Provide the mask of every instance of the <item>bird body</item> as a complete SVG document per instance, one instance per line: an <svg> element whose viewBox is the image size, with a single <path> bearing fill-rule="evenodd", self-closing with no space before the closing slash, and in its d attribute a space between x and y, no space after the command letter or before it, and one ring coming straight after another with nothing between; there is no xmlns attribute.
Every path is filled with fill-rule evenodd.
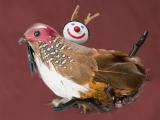
<svg viewBox="0 0 160 120"><path fill-rule="evenodd" d="M82 69L78 69L78 64L79 64L74 57L73 51L79 50L81 49L75 46L73 46L77 44L71 43L72 45L67 45L67 42L61 37L59 36L55 39L58 40L54 42L55 44L50 46L45 43L36 44L38 45L36 46L35 46L37 53L34 54L35 61L39 72L45 84L57 95L64 98L70 99L74 97L78 98L82 97L80 95L80 93L84 93L90 90L89 85L91 78L89 78L93 75L88 75L88 78L87 80L82 74L81 76L82 73L85 75L87 72L84 73L82 71L84 70ZM89 66L88 62L90 61L85 61L85 58L83 58L83 62L86 62ZM89 51L86 51L86 54L89 53ZM63 52L64 50L69 52ZM68 53L72 51L72 54ZM85 49L89 49L88 50L90 49L86 47Z"/></svg>
<svg viewBox="0 0 160 120"><path fill-rule="evenodd" d="M138 92L139 88L143 82L146 77L146 73L144 67L140 61L138 57L130 57L126 54L122 52L113 50L109 50L89 48L69 41L67 41L51 28L43 24L37 24L27 30L24 35L26 40L28 44L33 50L33 57L39 73L41 77L44 82L56 95L65 99L71 100L75 98L82 99L93 98L101 105L107 106L108 104L112 104L117 102L121 97L128 96L134 96ZM44 39L43 35L47 35L47 43ZM37 32L38 30L41 34L38 36Z"/></svg>
<svg viewBox="0 0 160 120"><path fill-rule="evenodd" d="M83 86L82 86L69 79L64 77L59 73L55 70L54 66L49 66L52 68L48 68L47 65L46 65L36 56L35 55L35 60L38 68L39 74L40 72L41 77L44 82L52 91L53 92L58 96L68 99L72 99L70 98L75 97L80 98L80 96L79 92L84 92L88 90L87 87Z"/></svg>

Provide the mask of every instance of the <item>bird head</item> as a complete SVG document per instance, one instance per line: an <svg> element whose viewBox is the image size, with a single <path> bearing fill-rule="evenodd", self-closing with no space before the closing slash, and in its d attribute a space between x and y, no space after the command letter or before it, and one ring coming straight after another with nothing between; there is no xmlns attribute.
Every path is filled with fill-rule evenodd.
<svg viewBox="0 0 160 120"><path fill-rule="evenodd" d="M34 24L28 29L26 31L23 36L23 37L20 38L19 43L26 43L33 44L39 42L46 42L48 44L52 44L54 38L59 35L57 31L51 27L45 24L41 23L38 23Z"/></svg>
<svg viewBox="0 0 160 120"><path fill-rule="evenodd" d="M36 72L37 68L36 64L34 60L34 54L37 53L35 54L39 55L39 43L44 42L48 44L48 45L52 45L53 44L53 40L59 35L58 32L51 27L45 24L41 23L38 23L34 24L26 30L26 32L22 35L24 36L20 38L19 43L22 44L26 44L27 46L28 55L29 67L31 71L31 73L34 72Z"/></svg>

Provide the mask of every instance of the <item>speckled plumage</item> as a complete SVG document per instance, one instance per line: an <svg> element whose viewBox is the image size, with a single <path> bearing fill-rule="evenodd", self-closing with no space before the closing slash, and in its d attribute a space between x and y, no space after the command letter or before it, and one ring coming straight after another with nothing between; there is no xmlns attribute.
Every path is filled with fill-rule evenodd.
<svg viewBox="0 0 160 120"><path fill-rule="evenodd" d="M45 65L50 69L53 67L57 72L58 73L70 81L71 81L86 88L86 92L78 91L81 98L84 98L93 97L97 99L105 102L110 101L112 101L107 94L105 94L107 87L108 84L112 85L112 86L117 94L117 97L120 97L124 95L130 95L134 94L138 91L139 87L142 83L145 77L145 71L142 64L140 62L138 58L129 58L127 54L124 53L119 51L109 50L108 51L101 49L95 50L97 49L85 47L71 42L65 41L63 37L59 36L58 36L53 40L53 44L49 45L43 42L36 44L40 47L34 47L40 49L34 51L39 51L39 53L36 53L40 58ZM78 97L76 96L71 96L74 97ZM55 79L57 78L52 78Z"/></svg>

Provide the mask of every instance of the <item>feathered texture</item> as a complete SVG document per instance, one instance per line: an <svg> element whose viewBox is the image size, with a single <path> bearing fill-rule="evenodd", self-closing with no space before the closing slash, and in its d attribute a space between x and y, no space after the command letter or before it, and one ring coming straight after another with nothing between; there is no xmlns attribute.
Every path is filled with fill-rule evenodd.
<svg viewBox="0 0 160 120"><path fill-rule="evenodd" d="M27 45L27 49L28 59L29 68L31 73L37 72L37 66L35 62L34 55L33 56L34 52L32 48L30 47L32 46Z"/></svg>
<svg viewBox="0 0 160 120"><path fill-rule="evenodd" d="M143 66L138 57L130 57L126 54L122 52L113 50L94 49L75 44L64 40L63 38L59 36L54 41L54 45L50 46L45 43L40 43L39 45L40 49L40 53L42 61L50 68L48 62L50 62L55 68L58 73L80 85L83 85L88 84L91 90L87 91L89 92L84 95L83 93L82 96L84 98L93 97L98 100L102 100L107 101L104 99L110 99L104 93L107 85L111 86L113 91L116 98L117 99L124 96L125 95L131 96L135 95L146 77L146 74L144 66ZM101 97L97 96L97 94L101 94Z"/></svg>
<svg viewBox="0 0 160 120"><path fill-rule="evenodd" d="M52 65L56 67L54 68L58 71L57 72L69 79L81 85L94 82L99 82L107 84L110 84L114 90L119 92L119 96L127 95L131 95L138 91L139 88L144 80L145 80L146 76L145 68L143 66L138 57L130 57L126 54L122 52L113 50L94 49L72 43L64 40L62 37L58 36L54 41L54 45L50 46L45 43L34 44L36 49L37 48L38 48L36 45L40 46L39 47L39 50L35 50L35 51L39 51L41 52L36 54L40 54L42 60L50 69L48 62L53 64Z"/></svg>
<svg viewBox="0 0 160 120"><path fill-rule="evenodd" d="M139 58L135 57L130 58L128 55L118 51L111 51L99 50L99 55L95 57L98 67L98 71L95 72L95 75L94 80L97 81L101 82L108 83L116 90L118 89L120 93L121 90L127 90L127 93L122 92L121 95L129 95L133 94L138 90L142 83L146 78L146 73L144 67L140 61Z"/></svg>

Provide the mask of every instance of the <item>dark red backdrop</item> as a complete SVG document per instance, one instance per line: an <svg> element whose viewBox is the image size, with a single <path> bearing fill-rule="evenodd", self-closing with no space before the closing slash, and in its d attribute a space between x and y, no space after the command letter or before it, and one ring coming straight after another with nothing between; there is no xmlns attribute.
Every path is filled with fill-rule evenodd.
<svg viewBox="0 0 160 120"><path fill-rule="evenodd" d="M160 88L159 72L160 52L160 4L160 0L82 0L33 0L0 0L0 53L1 57L0 62L0 120L75 120L75 119L79 120L83 119L88 120L156 120L160 119L159 110L160 112L160 96L159 92ZM127 52L131 49L132 45L146 28L150 32L148 40L139 53L139 56L142 58L145 65L150 71L150 80L143 88L139 97L136 102L110 113L102 113L104 114L95 113L87 115L81 115L78 110L72 109L65 112L57 113L52 111L47 105L47 104L54 96L50 90L44 85L37 75L32 77L29 73L27 63L26 50L24 46L19 46L17 42L18 39L29 26L36 22L42 22L51 25L61 33L62 33L63 25L69 21L72 12L76 4L80 4L81 7L80 12L80 18L83 19L87 14L89 12L95 13L97 11L101 13L101 16L89 24L91 34L90 41L85 44L90 47L121 50Z"/></svg>

